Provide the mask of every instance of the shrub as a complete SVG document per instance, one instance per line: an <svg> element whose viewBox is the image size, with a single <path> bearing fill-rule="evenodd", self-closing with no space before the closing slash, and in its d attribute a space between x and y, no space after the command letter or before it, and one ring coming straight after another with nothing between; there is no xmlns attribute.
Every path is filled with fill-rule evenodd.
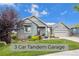
<svg viewBox="0 0 79 59"><path fill-rule="evenodd" d="M39 40L43 39L42 38L41 36L32 36L30 40L34 41Z"/></svg>
<svg viewBox="0 0 79 59"><path fill-rule="evenodd" d="M16 36L12 36L12 39L16 40L17 37Z"/></svg>
<svg viewBox="0 0 79 59"><path fill-rule="evenodd" d="M31 39L31 36L28 36L28 39Z"/></svg>
<svg viewBox="0 0 79 59"><path fill-rule="evenodd" d="M16 41L18 40L17 36L12 36L12 39Z"/></svg>
<svg viewBox="0 0 79 59"><path fill-rule="evenodd" d="M6 42L2 42L1 40L0 45L0 47L2 47L6 45Z"/></svg>
<svg viewBox="0 0 79 59"><path fill-rule="evenodd" d="M42 38L42 36L39 36L39 40L43 39Z"/></svg>

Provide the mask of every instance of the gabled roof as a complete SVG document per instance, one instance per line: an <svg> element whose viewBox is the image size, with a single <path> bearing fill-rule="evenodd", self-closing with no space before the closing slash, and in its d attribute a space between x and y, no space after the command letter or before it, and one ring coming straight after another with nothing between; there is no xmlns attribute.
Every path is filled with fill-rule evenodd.
<svg viewBox="0 0 79 59"><path fill-rule="evenodd" d="M37 25L39 27L46 27L47 25L41 20L35 16L31 16L31 17L26 18L25 17L24 22L26 21L26 23L30 22L30 21Z"/></svg>
<svg viewBox="0 0 79 59"><path fill-rule="evenodd" d="M74 25L67 25L67 27L71 29L74 28Z"/></svg>
<svg viewBox="0 0 79 59"><path fill-rule="evenodd" d="M53 28L55 28L60 25L63 25L65 28L70 29L70 28L63 23L57 23L59 24L55 24L54 23Z"/></svg>
<svg viewBox="0 0 79 59"><path fill-rule="evenodd" d="M59 23L63 25L68 29L71 29L63 23Z"/></svg>

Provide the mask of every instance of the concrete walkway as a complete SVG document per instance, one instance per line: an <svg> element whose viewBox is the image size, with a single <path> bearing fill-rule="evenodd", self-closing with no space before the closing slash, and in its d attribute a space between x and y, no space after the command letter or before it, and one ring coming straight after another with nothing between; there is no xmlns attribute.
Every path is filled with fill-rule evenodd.
<svg viewBox="0 0 79 59"><path fill-rule="evenodd" d="M66 51L55 53L43 55L41 56L79 56L79 48L78 50Z"/></svg>
<svg viewBox="0 0 79 59"><path fill-rule="evenodd" d="M71 36L73 37L59 37L62 39L66 39L71 40L77 42L79 42L79 37Z"/></svg>

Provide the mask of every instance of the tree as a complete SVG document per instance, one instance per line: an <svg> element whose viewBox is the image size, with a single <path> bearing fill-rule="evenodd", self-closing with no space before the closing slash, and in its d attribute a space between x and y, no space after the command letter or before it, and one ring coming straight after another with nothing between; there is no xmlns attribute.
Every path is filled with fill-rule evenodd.
<svg viewBox="0 0 79 59"><path fill-rule="evenodd" d="M12 30L14 30L14 27L18 19L17 14L17 13L13 8L7 7L5 9L1 10L0 17L0 39L1 41L5 41L7 44L11 43L11 37L10 32L11 34Z"/></svg>
<svg viewBox="0 0 79 59"><path fill-rule="evenodd" d="M75 10L79 12L79 5L75 5L74 8ZM79 24L75 24L74 28L75 26L75 28L79 28Z"/></svg>
<svg viewBox="0 0 79 59"><path fill-rule="evenodd" d="M79 11L79 5L75 5L74 8L76 11Z"/></svg>

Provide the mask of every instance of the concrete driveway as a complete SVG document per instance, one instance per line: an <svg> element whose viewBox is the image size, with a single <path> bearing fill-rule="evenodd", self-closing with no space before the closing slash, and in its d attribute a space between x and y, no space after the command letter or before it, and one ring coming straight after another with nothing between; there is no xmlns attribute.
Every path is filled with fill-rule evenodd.
<svg viewBox="0 0 79 59"><path fill-rule="evenodd" d="M79 37L71 36L73 37L59 37L62 39L73 40L71 41L79 42Z"/></svg>
<svg viewBox="0 0 79 59"><path fill-rule="evenodd" d="M79 56L79 48L78 50L66 51L55 53L43 55L41 56Z"/></svg>

